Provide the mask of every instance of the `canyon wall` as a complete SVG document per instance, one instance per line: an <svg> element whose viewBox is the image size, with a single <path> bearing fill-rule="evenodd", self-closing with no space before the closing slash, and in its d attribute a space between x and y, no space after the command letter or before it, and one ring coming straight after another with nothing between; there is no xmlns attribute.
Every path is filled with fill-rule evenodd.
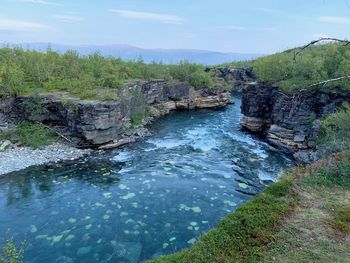
<svg viewBox="0 0 350 263"><path fill-rule="evenodd" d="M244 115L241 121L241 127L255 133L264 134L269 143L288 153L292 153L296 159L305 162L311 161L312 157L309 153L314 150L321 118L332 113L345 101L350 101L350 92L338 90L323 89L315 90L303 90L291 95L284 94L278 87L256 83L252 83L243 88L242 95L242 112Z"/></svg>
<svg viewBox="0 0 350 263"><path fill-rule="evenodd" d="M63 133L72 138L77 145L84 147L99 147L103 148L116 147L134 140L147 134L148 130L142 127L153 119L164 115L173 110L211 108L223 107L231 101L230 93L216 89L208 89L196 90L186 82L177 82L161 80L153 80L151 81L138 81L125 85L118 93L118 99L105 101L81 100L71 97L66 93L57 93L41 95L33 101L34 96L13 98L7 97L1 99L0 105L7 105L0 109L2 115L18 122L25 120L38 121L44 124L61 128Z"/></svg>

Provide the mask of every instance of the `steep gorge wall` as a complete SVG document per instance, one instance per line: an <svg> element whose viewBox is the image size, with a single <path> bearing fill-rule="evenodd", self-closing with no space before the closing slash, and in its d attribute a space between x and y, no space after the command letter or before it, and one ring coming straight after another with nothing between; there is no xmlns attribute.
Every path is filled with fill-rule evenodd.
<svg viewBox="0 0 350 263"><path fill-rule="evenodd" d="M78 145L88 147L116 147L125 143L135 140L135 138L144 136L148 132L142 126L153 119L166 114L173 110L203 108L215 108L222 107L231 102L230 93L219 90L211 89L196 90L186 82L173 82L162 80L153 80L151 81L138 81L125 85L118 95L118 99L107 101L98 101L80 100L76 98L71 98L67 93L58 93L43 95L39 97L39 106L45 110L34 116L25 106L31 103L32 97L1 98L0 105L7 105L0 109L1 114L17 121L30 120L40 121L45 124L52 125L63 128L64 132L73 138ZM133 127L132 121L135 116L140 119L139 127ZM101 146L106 144L110 146ZM147 116L143 115L147 112Z"/></svg>
<svg viewBox="0 0 350 263"><path fill-rule="evenodd" d="M249 85L243 89L242 96L242 112L244 115L241 121L241 126L251 132L264 134L269 143L278 147L286 152L293 153L295 158L306 163L311 156L307 154L310 150L314 149L321 118L332 113L345 101L350 101L350 92L331 90L327 89L308 91L304 90L292 95L287 95L280 91L277 87L257 83Z"/></svg>

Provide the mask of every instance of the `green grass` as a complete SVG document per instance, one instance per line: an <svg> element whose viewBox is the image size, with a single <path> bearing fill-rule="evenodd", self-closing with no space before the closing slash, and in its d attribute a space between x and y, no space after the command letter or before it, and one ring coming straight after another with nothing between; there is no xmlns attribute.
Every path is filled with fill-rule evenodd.
<svg viewBox="0 0 350 263"><path fill-rule="evenodd" d="M56 135L51 131L44 127L40 125L27 122L22 122L24 123L19 124L15 129L7 132L0 132L0 140L8 140L21 146L26 146L31 147L36 149L41 148L46 145L48 145L55 141Z"/></svg>

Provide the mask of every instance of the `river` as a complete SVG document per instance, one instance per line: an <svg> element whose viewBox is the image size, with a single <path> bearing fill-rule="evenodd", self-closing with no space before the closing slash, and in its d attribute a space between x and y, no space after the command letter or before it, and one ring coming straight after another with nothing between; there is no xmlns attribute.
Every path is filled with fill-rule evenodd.
<svg viewBox="0 0 350 263"><path fill-rule="evenodd" d="M35 167L15 173L0 179L0 246L4 245L7 239L12 238L16 241L25 241L25 262L129 262L134 263L157 256L171 253L190 246L204 233L217 226L220 220L277 179L280 174L292 164L291 160L277 152L264 142L240 130L240 99L235 97L234 104L220 110L207 110L174 112L153 123L150 128L153 136L116 150L95 154L79 161Z"/></svg>

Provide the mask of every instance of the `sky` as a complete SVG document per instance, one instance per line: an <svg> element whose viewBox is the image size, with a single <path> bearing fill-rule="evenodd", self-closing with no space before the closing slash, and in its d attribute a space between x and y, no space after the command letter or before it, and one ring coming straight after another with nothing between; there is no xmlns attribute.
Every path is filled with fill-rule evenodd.
<svg viewBox="0 0 350 263"><path fill-rule="evenodd" d="M321 37L350 38L350 0L223 0L101 0L97 1L69 0L0 0L0 43L19 43L38 42L68 44L90 44L99 45L120 44L131 45L143 48L187 49L196 49L220 51L224 52L257 53L267 54L298 46Z"/></svg>

